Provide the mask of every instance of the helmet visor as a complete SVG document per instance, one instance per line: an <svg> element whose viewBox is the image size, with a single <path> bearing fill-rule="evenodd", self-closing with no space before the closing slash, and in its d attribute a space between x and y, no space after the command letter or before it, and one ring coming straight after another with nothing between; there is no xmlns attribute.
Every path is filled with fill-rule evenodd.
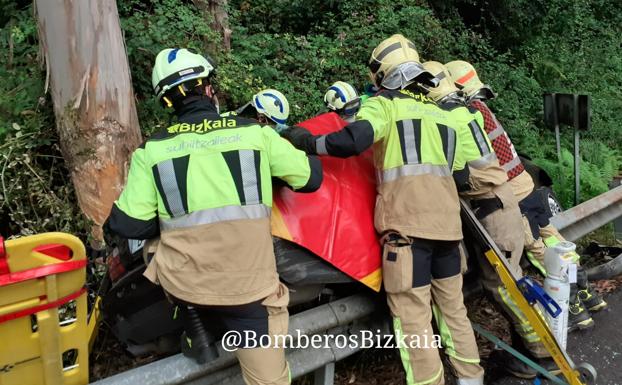
<svg viewBox="0 0 622 385"><path fill-rule="evenodd" d="M425 86L436 87L438 84L439 80L437 79L420 64L415 62L407 62L398 66L388 75L382 80L381 85L383 88L390 89L402 89L414 82L418 82Z"/></svg>
<svg viewBox="0 0 622 385"><path fill-rule="evenodd" d="M347 102L341 110L340 112L348 116L354 116L360 110L361 104L361 100L359 96L355 99Z"/></svg>

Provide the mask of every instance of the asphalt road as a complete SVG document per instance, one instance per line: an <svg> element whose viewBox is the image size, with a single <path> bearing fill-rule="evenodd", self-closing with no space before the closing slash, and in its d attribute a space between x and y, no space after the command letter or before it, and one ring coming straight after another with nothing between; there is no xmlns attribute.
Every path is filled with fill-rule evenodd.
<svg viewBox="0 0 622 385"><path fill-rule="evenodd" d="M604 299L610 304L607 310L597 313L593 317L596 324L594 328L586 331L575 332L569 335L568 342L568 353L576 364L583 362L589 363L596 369L598 376L595 385L622 385L622 290L618 290ZM487 379L486 385L523 385L534 384L534 380L521 380L503 375L501 370L491 370L492 378ZM545 385L553 383L547 380L541 380L541 384Z"/></svg>

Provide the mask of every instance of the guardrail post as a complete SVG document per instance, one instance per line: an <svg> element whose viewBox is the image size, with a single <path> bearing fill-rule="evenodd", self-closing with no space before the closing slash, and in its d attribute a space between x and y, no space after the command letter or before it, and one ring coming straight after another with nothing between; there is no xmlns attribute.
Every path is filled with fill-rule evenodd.
<svg viewBox="0 0 622 385"><path fill-rule="evenodd" d="M315 370L314 373L314 385L334 385L334 377L335 363L331 361L324 366Z"/></svg>
<svg viewBox="0 0 622 385"><path fill-rule="evenodd" d="M620 217L613 221L614 227L614 235L616 240L622 241L622 217ZM609 186L611 190L612 189L622 185L622 174L619 175L615 177L614 177Z"/></svg>

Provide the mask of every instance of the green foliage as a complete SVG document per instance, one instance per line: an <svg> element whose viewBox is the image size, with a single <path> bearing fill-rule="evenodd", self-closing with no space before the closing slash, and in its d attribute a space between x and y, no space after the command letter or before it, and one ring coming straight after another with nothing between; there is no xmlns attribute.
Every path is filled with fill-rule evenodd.
<svg viewBox="0 0 622 385"><path fill-rule="evenodd" d="M493 86L499 97L490 103L520 152L533 158L553 176L556 192L567 207L573 200L572 132L566 129L562 132L563 162L558 166L553 133L542 123L542 93L551 91L586 93L592 96L592 130L582 134L582 197L586 199L607 189L607 183L620 169L622 148L619 118L622 114L622 56L618 54L622 43L622 3L614 0L567 1L563 0L411 0L403 1L377 0L341 1L299 0L229 0L229 20L232 31L232 51L223 53L220 35L210 29L211 17L198 10L190 0L117 0L124 33L141 127L147 135L169 123L168 112L153 99L151 84L151 67L157 53L167 47L187 47L210 54L217 62L217 86L222 110L234 109L248 102L255 92L268 87L277 88L287 96L292 107L291 123L324 112L323 93L336 80L348 81L360 89L368 82L366 65L371 51L379 41L395 33L402 33L414 41L423 60L449 61L460 58L472 62L483 80ZM70 221L78 213L73 200L74 194L58 151L51 102L44 92L45 74L41 67L37 42L37 32L30 1L0 0L4 12L0 19L0 139L0 167L6 186L0 199L0 224L0 231L27 232L61 229L75 232L84 225Z"/></svg>
<svg viewBox="0 0 622 385"><path fill-rule="evenodd" d="M193 7L178 0L128 0L117 2L121 21L121 26L124 32L134 89L137 96L137 107L139 119L144 132L150 133L159 128L168 124L169 120L167 113L155 99L152 92L151 75L152 65L156 56L162 49L174 47L183 47L193 49L199 52L206 52L207 48L206 42L219 42L219 36L209 28L209 21Z"/></svg>
<svg viewBox="0 0 622 385"><path fill-rule="evenodd" d="M0 85L0 141L7 135L21 135L26 132L35 131L49 123L50 111L43 106L46 102L44 91L45 76L41 70L38 54L37 35L36 25L28 8L16 13L5 25L0 31L0 77L2 81Z"/></svg>
<svg viewBox="0 0 622 385"><path fill-rule="evenodd" d="M0 233L7 235L26 235L50 231L64 231L79 235L86 235L87 223L75 203L75 193L56 142L54 127L49 125L40 131L9 136L0 147L0 224Z"/></svg>
<svg viewBox="0 0 622 385"><path fill-rule="evenodd" d="M613 150L598 142L586 141L582 143L580 169L580 176L581 198L592 197L604 193L609 189L608 183L620 171L615 165L620 164L621 160L618 154ZM562 147L562 157L561 162L544 159L534 159L535 162L546 171L553 178L555 191L557 196L564 207L572 207L574 204L574 190L575 186L574 173L574 157L572 152Z"/></svg>
<svg viewBox="0 0 622 385"><path fill-rule="evenodd" d="M14 1L10 6L2 10L7 11L3 16L5 23L0 31L0 122L0 233L5 235L16 234L30 234L47 231L65 231L82 234L86 228L75 202L75 194L58 147L51 101L44 91L46 79L41 66L38 49L37 29L30 5L20 9Z"/></svg>

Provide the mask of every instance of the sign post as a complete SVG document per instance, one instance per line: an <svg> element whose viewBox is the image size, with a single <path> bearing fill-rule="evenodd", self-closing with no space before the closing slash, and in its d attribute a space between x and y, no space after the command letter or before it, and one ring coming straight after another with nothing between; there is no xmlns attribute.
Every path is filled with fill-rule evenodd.
<svg viewBox="0 0 622 385"><path fill-rule="evenodd" d="M591 115L590 110L591 100L590 95L545 93L544 95L544 118L545 124L555 130L558 161L561 165L561 151L560 124L564 124L574 128L574 163L575 191L574 204L577 205L580 200L580 153L579 149L580 139L580 131L589 129L591 125Z"/></svg>

